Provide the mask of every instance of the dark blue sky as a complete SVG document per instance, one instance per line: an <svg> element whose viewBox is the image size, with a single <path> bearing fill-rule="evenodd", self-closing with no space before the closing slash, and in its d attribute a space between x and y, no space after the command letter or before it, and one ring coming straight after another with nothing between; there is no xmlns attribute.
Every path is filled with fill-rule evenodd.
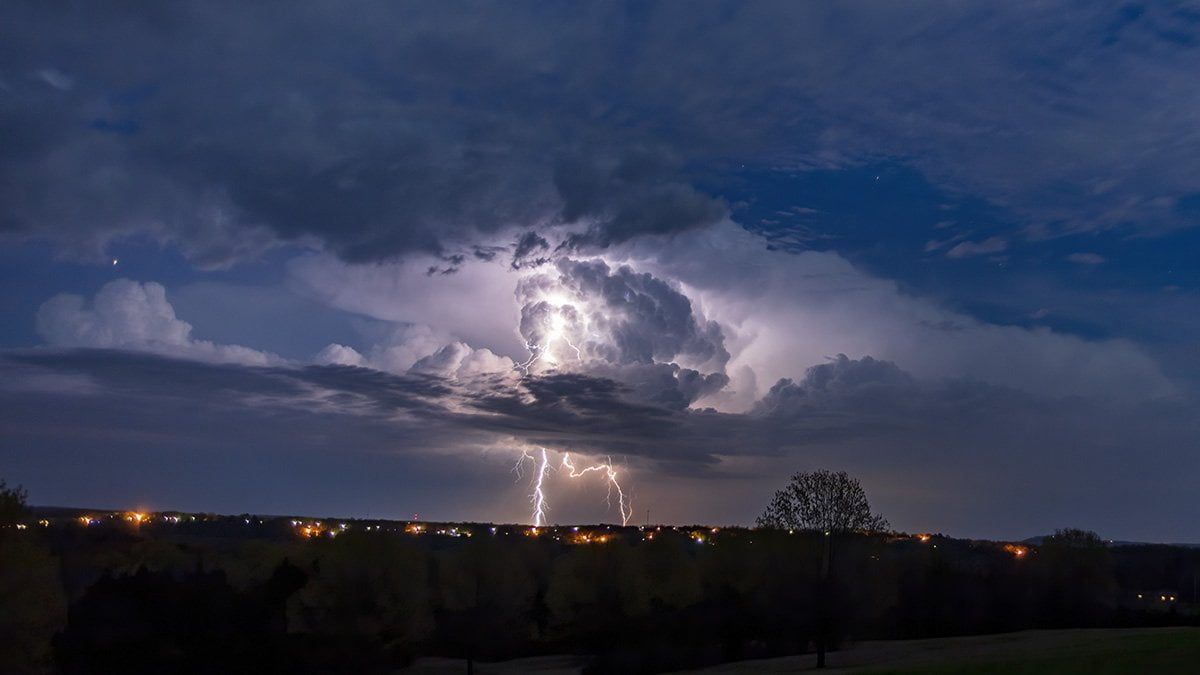
<svg viewBox="0 0 1200 675"><path fill-rule="evenodd" d="M874 3L511 3L467 6L180 3L158 9L10 2L0 12L0 414L0 477L28 486L34 502L114 506L530 520L528 482L510 471L525 451L614 463L636 505L674 522L750 523L783 474L821 467L858 474L878 507L899 528L1016 538L1073 525L1121 539L1200 540L1194 496L1200 411L1200 121L1200 9L1185 3L1107 6L1067 1L1031 7ZM558 471L549 518L561 521L621 518L604 500L604 485L569 480Z"/></svg>

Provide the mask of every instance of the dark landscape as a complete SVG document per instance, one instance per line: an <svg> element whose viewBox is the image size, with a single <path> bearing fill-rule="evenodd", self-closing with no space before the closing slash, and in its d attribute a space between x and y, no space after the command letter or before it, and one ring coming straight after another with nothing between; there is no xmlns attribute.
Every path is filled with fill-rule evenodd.
<svg viewBox="0 0 1200 675"><path fill-rule="evenodd" d="M827 623L832 668L873 653L862 641L909 640L1045 629L1194 626L1193 632L1149 634L1154 654L1136 657L1133 666L1200 655L1200 612L1196 594L1200 547L1105 543L1091 533L1071 529L1030 542L971 541L932 534L834 534L828 584L821 582L823 532L694 526L530 526L170 512L144 513L34 507L0 529L0 576L6 580L4 672L33 672L32 665L51 662L63 673L256 672L395 672L416 662L416 672L460 672L469 659L480 674L499 661L523 671L548 662L528 658L571 654L548 663L586 673L664 672L808 653L806 660L758 661L745 672L785 672L810 667L821 620ZM1077 636L1065 646L1041 637L1060 660L1110 638ZM904 651L866 661L877 670L913 661ZM941 645L924 649L942 659L963 652ZM974 650L1003 664L1002 651ZM817 611L828 592L827 616Z"/></svg>

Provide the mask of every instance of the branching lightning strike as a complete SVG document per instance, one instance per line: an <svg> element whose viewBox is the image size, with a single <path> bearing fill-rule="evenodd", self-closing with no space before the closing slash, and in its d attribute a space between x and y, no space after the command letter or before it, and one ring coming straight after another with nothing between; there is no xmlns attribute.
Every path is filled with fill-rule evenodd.
<svg viewBox="0 0 1200 675"><path fill-rule="evenodd" d="M535 528L543 526L546 521L546 513L549 508L546 503L544 484L547 474L552 468L549 463L547 449L540 448L540 460L525 449L513 468L519 479L522 474L522 467L526 461L532 462L537 468L537 472L532 479L533 489L530 498L533 508L532 516ZM622 526L626 526L632 515L632 506L617 479L617 473L608 457L605 462L596 464L579 469L571 462L569 453L564 453L561 464L568 472L568 478L579 478L590 472L603 472L607 480L608 491L605 502L611 507L611 496L614 488L618 496L618 508L622 521Z"/></svg>
<svg viewBox="0 0 1200 675"><path fill-rule="evenodd" d="M607 458L604 463L592 465L581 470L577 470L570 460L569 453L564 453L562 464L570 470L569 477L576 478L592 471L604 471L608 480L608 493L606 497L606 502L611 508L611 495L614 487L618 495L618 509L622 519L622 526L626 525L632 516L632 507L627 502L625 494L617 480L617 474L611 462L611 458Z"/></svg>

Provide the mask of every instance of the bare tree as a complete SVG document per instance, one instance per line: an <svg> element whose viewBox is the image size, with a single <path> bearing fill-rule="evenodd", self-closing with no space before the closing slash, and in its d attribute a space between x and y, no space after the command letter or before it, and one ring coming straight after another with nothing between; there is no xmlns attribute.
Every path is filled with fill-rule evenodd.
<svg viewBox="0 0 1200 675"><path fill-rule="evenodd" d="M872 514L865 493L858 480L845 473L821 470L794 474L783 489L776 491L771 503L757 521L759 527L779 529L812 530L827 532L873 532L885 530L889 527L887 520L876 514Z"/></svg>
<svg viewBox="0 0 1200 675"><path fill-rule="evenodd" d="M830 604L832 540L834 534L849 532L874 532L888 529L888 522L880 516L872 513L864 491L858 480L850 477L846 472L813 471L794 474L783 489L776 491L771 503L757 521L758 527L794 530L814 530L822 533L823 547L817 605L816 666L823 669L826 664L826 650L830 632L829 608Z"/></svg>

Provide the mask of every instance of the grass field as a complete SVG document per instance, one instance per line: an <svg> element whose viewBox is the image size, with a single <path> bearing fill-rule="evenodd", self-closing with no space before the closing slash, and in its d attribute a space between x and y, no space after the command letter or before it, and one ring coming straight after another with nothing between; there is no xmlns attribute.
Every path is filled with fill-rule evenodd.
<svg viewBox="0 0 1200 675"><path fill-rule="evenodd" d="M1056 673L1075 674L1200 673L1200 628L1141 628L1121 629L1024 631L1015 633L925 640L864 642L829 655L827 672L872 673L878 675L1000 675ZM707 673L782 673L814 670L815 656L808 655L726 664L701 671Z"/></svg>
<svg viewBox="0 0 1200 675"><path fill-rule="evenodd" d="M1073 674L1200 673L1200 629L1159 629L1133 631L1127 633L1078 631L1040 645L1035 637L1027 644L1019 640L1010 644L1005 652L977 658L955 656L952 651L947 653L945 662L892 668L862 670L880 675L906 675L915 673L981 675L1053 673Z"/></svg>
<svg viewBox="0 0 1200 675"><path fill-rule="evenodd" d="M978 636L902 641L875 641L858 643L828 655L828 666L822 673L868 673L876 675L979 675L1086 674L1091 675L1200 674L1200 628L1141 628L1137 629L1043 630ZM478 663L475 671L481 675L514 675L521 672L541 675L567 675L581 672L581 660L566 655L512 660L500 663ZM814 672L815 655L806 655L728 663L697 671L705 674L780 673ZM407 675L439 675L465 672L465 662L459 659L425 658L401 672Z"/></svg>

